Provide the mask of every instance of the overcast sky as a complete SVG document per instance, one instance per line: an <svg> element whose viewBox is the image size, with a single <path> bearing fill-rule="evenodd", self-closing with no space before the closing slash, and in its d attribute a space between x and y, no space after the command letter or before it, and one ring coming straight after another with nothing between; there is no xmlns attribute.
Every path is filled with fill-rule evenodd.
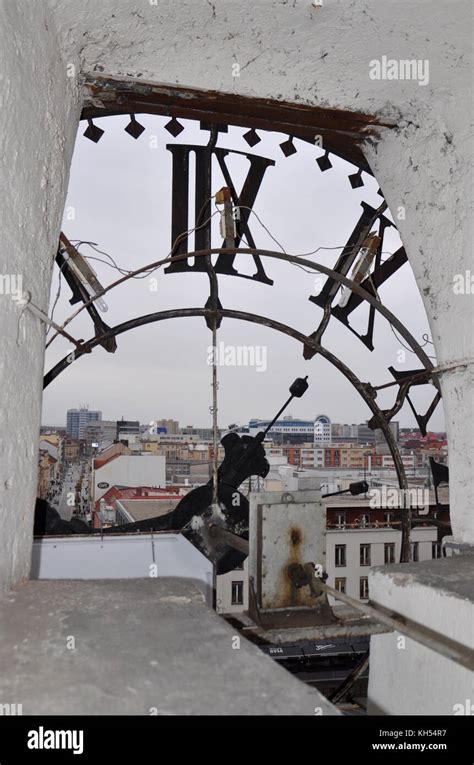
<svg viewBox="0 0 474 765"><path fill-rule="evenodd" d="M136 142L123 130L129 117L109 117L94 122L106 131L97 145L82 136L87 123L81 123L75 148L63 229L68 238L93 241L122 267L132 270L167 255L170 249L171 159L166 143L205 144L210 134L189 121L181 121L186 128L176 140L162 127L169 119L150 115L136 116L147 129ZM84 404L102 411L104 419L138 419L142 422L171 417L184 425L211 426L211 366L207 365L211 334L201 317L150 324L117 337L118 350L113 355L98 347L65 370L44 392L43 423L65 424L66 410ZM276 165L268 169L253 209L287 253L298 255L321 247L343 247L361 214L361 200L378 207L381 201L376 180L364 173L365 186L352 191L347 176L356 170L348 163L331 155L332 169L322 174L315 161L321 150L296 140L297 153L286 159L278 146L287 136L259 131L262 141L251 150L242 138L245 128L229 128L229 134L219 134L218 145L275 159ZM371 416L364 402L343 376L319 355L305 362L300 343L268 328L224 318L217 338L227 346L259 346L266 355L265 372L250 366L219 366L219 426L247 423L250 418L271 418L286 398L289 386L295 377L308 375L310 387L303 398L292 403L287 414L311 419L323 412L335 422L363 422ZM264 269L275 282L273 287L237 277L219 276L220 299L223 306L269 316L309 334L317 327L323 311L307 298L314 293L316 276L282 261L264 259ZM165 274L160 269L150 278L129 280L105 297L109 311L100 315L109 326L155 311L181 307L203 307L209 295L208 278L203 274ZM376 318L375 349L372 353L345 327L333 318L322 343L351 367L362 380L380 384L392 380L387 366L403 369L419 368L417 357L407 351L405 361L400 362L401 345L381 316ZM383 300L423 345L422 334L429 333L426 316L410 266L406 264L380 293ZM69 306L70 290L62 278L60 297L53 317L61 323L76 307ZM46 353L46 371L71 350L68 342L58 337ZM275 250L280 249L252 215L249 223L257 246ZM90 338L95 332L85 310L68 328L75 337ZM246 175L249 161L241 157L229 157L228 166L239 190ZM121 275L101 262L90 260L103 286ZM420 386L412 394L424 413L433 395L432 386ZM341 249L321 251L310 258L332 267ZM364 305L352 314L351 323L360 331L366 327L368 309ZM392 233L386 237L384 259L401 245L398 234ZM404 427L417 425L407 404L397 418ZM392 406L396 388L381 393L378 400L382 409ZM431 430L445 429L441 404L429 424ZM253 260L241 255L235 262L240 271L253 272ZM213 193L225 184L218 167L213 168ZM55 266L51 294L51 306L58 290L58 270ZM217 214L213 219L214 246L220 246ZM85 245L80 250L83 255L103 258ZM433 345L424 347L433 356Z"/></svg>

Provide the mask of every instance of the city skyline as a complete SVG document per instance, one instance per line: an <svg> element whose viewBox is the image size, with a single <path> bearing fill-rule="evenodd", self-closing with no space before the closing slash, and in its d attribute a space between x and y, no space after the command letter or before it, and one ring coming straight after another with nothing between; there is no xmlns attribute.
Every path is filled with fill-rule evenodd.
<svg viewBox="0 0 474 765"><path fill-rule="evenodd" d="M199 423L186 423L179 418L169 417L158 417L141 419L134 417L126 417L122 414L119 418L115 416L97 418L101 421L118 423L121 421L138 421L141 427L148 426L168 420L177 423L180 430L192 427L198 429L207 429L211 430L210 426ZM230 423L226 425L218 425L220 431L230 429L230 424L233 428L243 428L256 423L262 423L269 422L270 418L260 417L250 417L246 421ZM71 411L85 411L96 412L101 410L93 409L88 406L85 410L80 407L69 407L66 411L65 422L41 422L41 428L54 428L65 429L67 426L67 413ZM331 427L347 427L358 426L367 424L367 420L359 421L354 420L345 422L341 420L335 420L329 418ZM317 416L311 417L295 417L290 413L280 416L275 424L284 420L292 421L311 422L315 422L321 413ZM404 426L400 424L399 420L391 420L390 425L397 425L399 430L419 432L419 428L416 424L411 426ZM442 429L438 430L430 427L427 433L431 432L445 435L446 431Z"/></svg>

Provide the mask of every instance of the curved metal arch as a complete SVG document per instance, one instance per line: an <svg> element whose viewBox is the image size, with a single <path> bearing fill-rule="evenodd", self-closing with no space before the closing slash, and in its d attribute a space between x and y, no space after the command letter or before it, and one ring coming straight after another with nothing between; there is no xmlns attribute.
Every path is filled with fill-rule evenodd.
<svg viewBox="0 0 474 765"><path fill-rule="evenodd" d="M234 103L235 97L215 102L215 94L206 94L153 85L149 83L123 83L99 77L86 83L91 99L84 106L81 119L111 116L115 114L157 114L196 119L202 104L202 99L207 97L213 105L212 114L217 110L216 123L239 124L271 132L277 131L310 143L314 142L313 109L301 110L296 114L293 104L289 112L285 104L251 102ZM329 319L326 309L319 327L309 337L286 325L248 313L222 309L217 311L213 309L181 309L151 314L125 322L105 333L84 343L80 340L77 350L58 363L45 377L45 387L66 368L72 355L74 360L91 351L100 341L142 325L166 319L190 316L203 316L209 322L226 317L259 323L297 339L305 348L312 348L340 371L358 391L374 415L373 419L383 432L393 458L400 487L405 488L407 483L403 464L388 421L403 405L410 383L402 383L394 408L384 413L375 402L376 390L368 383L364 383L336 356L322 346L320 342ZM427 371L427 381L433 366L428 357L412 335L396 317L375 297L343 275L324 266L295 256L255 249L231 248L190 252L145 267L117 281L82 306L84 308L117 284L153 266L204 256L210 263L211 254L247 254L271 257L287 261L327 275L351 290L380 313L395 327L414 352ZM373 174L361 147L361 139L382 126L391 128L395 125L379 123L367 115L320 110L323 118L318 133L324 134L324 148L368 172ZM287 121L283 127L281 121L282 107ZM340 118L346 121L344 131L338 123ZM439 389L438 379L434 376L431 381ZM405 511L403 525L409 518L409 511ZM279 113L270 112L275 105ZM215 272L211 265L210 270L215 280ZM409 538L410 523L405 540Z"/></svg>
<svg viewBox="0 0 474 765"><path fill-rule="evenodd" d="M177 262L191 258L205 258L209 256L222 254L255 255L281 260L312 269L317 273L322 273L334 279L351 290L372 306L391 324L395 327L428 371L435 368L429 358L417 341L393 313L378 300L354 281L322 264L300 257L274 251L257 248L210 248L158 260L141 267L118 279L81 305L62 326L64 327L82 311L100 297L129 279L146 271L156 270L163 265ZM311 346L310 338L306 337L306 345ZM46 347L57 337L57 332L51 339ZM434 383L439 389L439 383L434 379Z"/></svg>
<svg viewBox="0 0 474 765"><path fill-rule="evenodd" d="M359 380L355 374L337 357L318 343L307 338L304 334L289 326L268 318L246 312L227 309L214 310L202 308L169 309L168 310L145 315L122 323L113 328L108 332L90 339L77 350L70 353L54 366L44 378L44 388L48 386L54 379L72 363L82 356L90 352L105 338L118 335L138 327L157 322L177 318L202 317L211 319L217 314L218 319L229 318L260 324L296 339L304 345L309 345L319 354L339 370L352 384L370 408L384 434L392 456L397 473L400 488L407 488L407 480L402 461L391 430L380 409L369 391L369 386Z"/></svg>
<svg viewBox="0 0 474 765"><path fill-rule="evenodd" d="M163 259L147 265L117 280L88 301L68 321L72 320L83 308L119 284L140 273L173 261L202 257L209 260L212 254L256 254L296 264L331 277L350 289L371 305L391 324L396 327L402 336L411 347L428 372L434 368L429 358L405 326L376 298L350 279L324 265L303 258L282 253L254 248L212 248ZM281 323L249 313L220 308L217 314L218 318L229 317L259 323L289 335L300 341L304 346L312 348L340 370L358 391L373 413L375 420L383 433L393 459L400 488L407 489L407 480L400 454L387 420L374 400L376 393L370 384L362 383L343 362L319 343L322 333L320 326L314 335L315 339ZM67 367L72 354L73 360L91 351L100 341L138 326L165 319L194 316L201 316L210 320L216 317L215 309L178 309L151 314L128 321L82 344L75 351L60 362L45 376L44 388ZM401 561L410 560L411 510L405 507L402 517L402 540ZM439 391L439 381L434 377L433 382ZM403 402L397 400L398 410ZM213 267L209 270L215 275Z"/></svg>

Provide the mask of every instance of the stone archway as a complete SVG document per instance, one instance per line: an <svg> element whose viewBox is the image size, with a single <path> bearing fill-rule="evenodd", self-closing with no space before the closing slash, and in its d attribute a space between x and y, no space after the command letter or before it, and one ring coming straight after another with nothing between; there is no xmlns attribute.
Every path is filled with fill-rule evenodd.
<svg viewBox="0 0 474 765"><path fill-rule="evenodd" d="M253 22L250 34L242 4L214 10L204 0L194 3L190 25L188 4L175 3L174 17L152 2L138 14L132 1L77 4L71 0L3 6L1 11L2 63L5 87L3 107L0 116L4 158L3 179L7 191L2 211L1 273L22 276L24 288L32 292L35 303L45 311L76 131L84 99L83 79L93 80L97 72L131 81L165 82L216 93L231 93L291 108L302 103L312 111L335 110L370 115L381 127L361 147L382 186L390 208L404 207L406 214L399 227L425 305L440 365L450 453L452 523L456 541L474 542L470 513L473 497L472 466L472 391L474 387L472 333L457 331L472 324L471 285L453 299L452 277L469 271L469 173L468 110L462 108L461 90L470 84L458 82L453 62L461 31L470 32L462 17L468 5L461 2L452 11L449 28L443 23L444 3L437 5L426 18L423 7L402 6L395 0L382 4L369 0L370 14L339 0L319 13L302 2L286 5L274 0L247 8ZM36 440L39 427L45 331L36 317L25 314L19 327L19 306L6 295L1 295L0 313L4 336L0 360L3 402L0 425L3 438L0 514L3 534L0 543L0 584L3 590L27 577L29 572L36 473ZM394 34L401 40L400 57L409 57L414 45L422 58L430 58L437 88L420 88L416 82L370 80L368 59L386 51ZM232 74L236 59L241 73L238 80ZM418 33L429 25L429 36ZM176 46L187 52L179 57Z"/></svg>

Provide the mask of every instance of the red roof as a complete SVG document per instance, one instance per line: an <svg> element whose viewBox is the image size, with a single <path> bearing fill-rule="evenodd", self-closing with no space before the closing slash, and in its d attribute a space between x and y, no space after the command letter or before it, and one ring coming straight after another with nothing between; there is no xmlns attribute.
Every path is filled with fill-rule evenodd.
<svg viewBox="0 0 474 765"><path fill-rule="evenodd" d="M182 495L175 492L172 488L164 487L151 487L147 486L133 487L125 487L114 485L107 490L95 504L98 508L100 500L104 500L108 504L118 499L148 500L153 499L181 499Z"/></svg>

